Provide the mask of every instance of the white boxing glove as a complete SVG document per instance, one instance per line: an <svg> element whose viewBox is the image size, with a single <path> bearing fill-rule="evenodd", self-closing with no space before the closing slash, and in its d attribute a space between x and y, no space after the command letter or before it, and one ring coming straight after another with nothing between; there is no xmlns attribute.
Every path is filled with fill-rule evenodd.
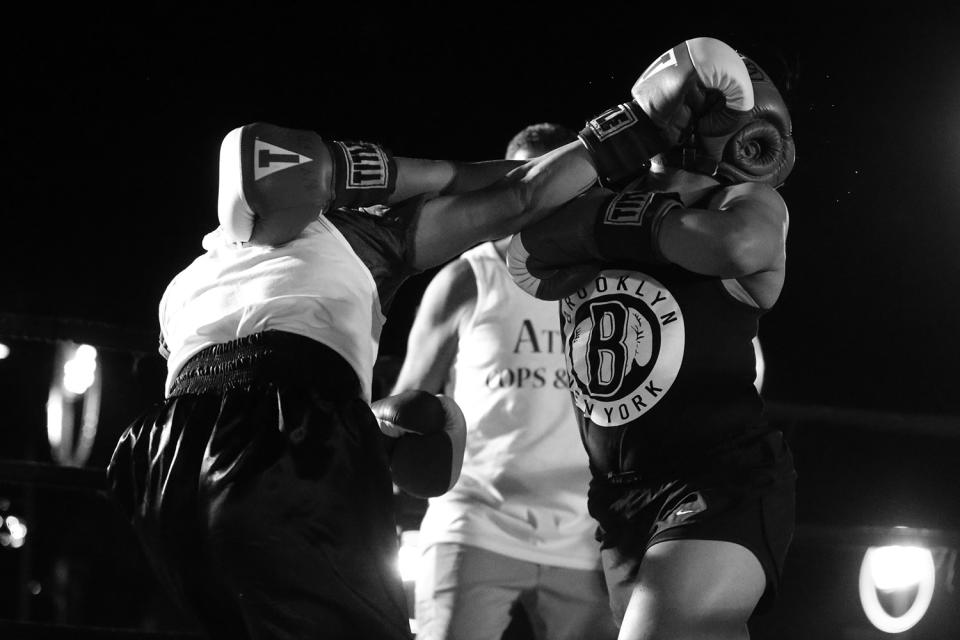
<svg viewBox="0 0 960 640"><path fill-rule="evenodd" d="M231 240L264 245L278 245L292 240L312 221L328 209L343 207L356 208L385 203L395 187L396 167L392 154L378 145L366 142L326 141L312 131L291 129L264 123L253 123L231 130L222 141L219 160L218 215L221 226Z"/></svg>
<svg viewBox="0 0 960 640"><path fill-rule="evenodd" d="M648 171L651 157L683 144L694 135L713 136L735 133L747 121L754 106L754 96L749 71L737 52L721 40L703 37L687 40L664 53L648 66L632 88L632 100L607 111L589 121L580 133L580 139L589 151L603 185L617 189Z"/></svg>

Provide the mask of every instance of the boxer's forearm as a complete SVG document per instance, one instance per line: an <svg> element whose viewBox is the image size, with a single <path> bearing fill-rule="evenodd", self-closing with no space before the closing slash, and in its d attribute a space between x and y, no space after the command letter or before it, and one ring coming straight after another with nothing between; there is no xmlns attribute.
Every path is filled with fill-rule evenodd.
<svg viewBox="0 0 960 640"><path fill-rule="evenodd" d="M524 164L524 161L514 160L491 160L493 161L462 163L455 163L456 172L453 180L442 190L441 194L458 194L485 188L504 178L509 172Z"/></svg>
<svg viewBox="0 0 960 640"><path fill-rule="evenodd" d="M425 269L446 261L478 243L507 236L544 217L552 210L583 192L596 182L597 174L582 144L574 142L525 162L488 187L450 196L442 196L426 202L420 211L415 231L411 267Z"/></svg>
<svg viewBox="0 0 960 640"><path fill-rule="evenodd" d="M473 315L477 297L477 284L472 268L467 260L459 259L451 262L439 271L425 289L411 327L407 342L406 357L398 374L391 395L412 389L422 389L435 393L442 392L447 382L459 348L460 328Z"/></svg>
<svg viewBox="0 0 960 640"><path fill-rule="evenodd" d="M389 199L390 203L400 202L414 196L426 193L438 193L446 195L457 194L484 188L503 178L511 170L523 164L523 161L507 160L495 160L479 162L461 162L417 159L404 157L396 157L397 173L396 189Z"/></svg>
<svg viewBox="0 0 960 640"><path fill-rule="evenodd" d="M597 172L587 151L581 142L574 141L528 161L510 173L507 178L508 186L518 195L520 210L509 216L507 233L512 233L524 226L542 218L549 211L567 202L595 184L597 180Z"/></svg>

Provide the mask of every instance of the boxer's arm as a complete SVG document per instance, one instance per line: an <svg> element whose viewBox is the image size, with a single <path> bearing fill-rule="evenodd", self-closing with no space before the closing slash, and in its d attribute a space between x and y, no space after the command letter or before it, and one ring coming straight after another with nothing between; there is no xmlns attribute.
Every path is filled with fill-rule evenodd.
<svg viewBox="0 0 960 640"><path fill-rule="evenodd" d="M438 197L427 201L419 213L413 235L412 267L425 269L444 262L481 242L502 238L546 216L550 211L581 193L597 181L597 173L586 149L581 142L575 141L520 164L503 178L485 188L456 195Z"/></svg>
<svg viewBox="0 0 960 640"><path fill-rule="evenodd" d="M484 188L503 178L511 170L523 164L523 161L507 160L500 160L473 162L460 162L396 157L397 175L395 192L390 196L388 203L396 203L421 194L435 193L447 195L452 195Z"/></svg>
<svg viewBox="0 0 960 640"><path fill-rule="evenodd" d="M313 131L292 129L261 122L232 129L221 142L218 185L218 219L228 238L234 241L276 246L292 240L323 212L337 208L355 209L400 202L422 194L452 193L481 188L500 178L518 163L511 161L463 163L395 157L388 149L369 142L325 140Z"/></svg>
<svg viewBox="0 0 960 640"><path fill-rule="evenodd" d="M442 393L457 352L460 326L473 312L477 294L476 281L469 263L465 260L457 259L440 270L425 290L413 322L408 339L405 359L391 393L393 395L412 389L420 389L435 393Z"/></svg>
<svg viewBox="0 0 960 640"><path fill-rule="evenodd" d="M693 272L725 278L741 278L764 272L782 270L785 263L785 248L788 222L787 207L780 195L770 186L753 183L744 183L726 188L711 202L709 209L679 207L669 211L661 222L657 241L660 253L669 261Z"/></svg>
<svg viewBox="0 0 960 640"><path fill-rule="evenodd" d="M725 189L710 206L710 210L677 209L666 216L659 234L660 250L666 258L692 271L721 277L733 294L738 287L758 308L769 309L777 302L784 283L786 258L785 247L788 225L787 205L773 188L757 183L745 183Z"/></svg>
<svg viewBox="0 0 960 640"><path fill-rule="evenodd" d="M593 274L605 264L676 264L690 271L727 280L737 280L759 306L766 308L775 302L783 282L787 220L786 205L774 189L760 183L746 183L722 189L704 208L685 206L684 201L697 201L702 190L688 193L685 198L674 192L654 191L628 191L617 194L597 188L559 208L547 218L526 227L512 239L507 251L508 268L513 279L522 289L539 298L553 300L567 296L592 278Z"/></svg>

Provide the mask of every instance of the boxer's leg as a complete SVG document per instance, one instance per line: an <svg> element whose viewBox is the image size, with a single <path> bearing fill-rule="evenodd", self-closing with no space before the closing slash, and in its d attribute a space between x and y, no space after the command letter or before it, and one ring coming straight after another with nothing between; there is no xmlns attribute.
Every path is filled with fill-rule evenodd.
<svg viewBox="0 0 960 640"><path fill-rule="evenodd" d="M536 586L537 565L512 558L470 545L438 543L425 550L416 586L416 612L418 627L417 640L498 640L510 623L510 609L523 592Z"/></svg>
<svg viewBox="0 0 960 640"><path fill-rule="evenodd" d="M617 637L617 630L610 607L603 575L600 570L586 570L540 565L538 585L530 606L533 611L530 616L537 637L546 640L578 640L586 637L595 640L611 640Z"/></svg>
<svg viewBox="0 0 960 640"><path fill-rule="evenodd" d="M710 540L670 540L655 544L648 550L641 563L621 625L620 639L651 640L741 640L749 637L746 624L765 588L765 576L759 561L748 549L734 543Z"/></svg>
<svg viewBox="0 0 960 640"><path fill-rule="evenodd" d="M226 398L204 462L201 498L207 522L206 551L214 571L234 601L253 637L297 639L311 637L409 639L408 617L399 574L395 564L398 546L392 508L392 487L375 420L363 401L339 407L315 406L306 392L276 389L257 398L239 392Z"/></svg>

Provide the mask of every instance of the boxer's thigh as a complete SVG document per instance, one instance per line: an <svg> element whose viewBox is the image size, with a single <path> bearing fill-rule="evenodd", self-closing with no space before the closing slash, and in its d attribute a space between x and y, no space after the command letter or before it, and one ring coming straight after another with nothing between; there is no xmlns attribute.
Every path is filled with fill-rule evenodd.
<svg viewBox="0 0 960 640"><path fill-rule="evenodd" d="M764 572L756 556L748 549L735 543L713 540L669 540L652 545L642 560L632 594L621 624L621 637L642 639L699 637L724 638L740 638L744 632L746 624L765 588Z"/></svg>

